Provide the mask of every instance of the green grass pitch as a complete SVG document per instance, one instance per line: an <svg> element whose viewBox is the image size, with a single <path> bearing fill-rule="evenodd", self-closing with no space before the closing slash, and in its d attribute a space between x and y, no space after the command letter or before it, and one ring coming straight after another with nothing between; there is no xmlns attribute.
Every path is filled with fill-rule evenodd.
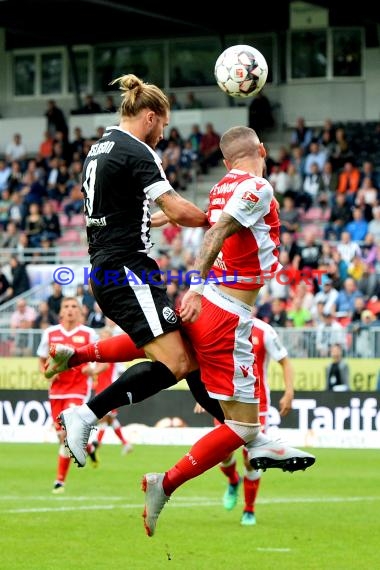
<svg viewBox="0 0 380 570"><path fill-rule="evenodd" d="M94 470L89 463L83 470L71 465L64 495L57 496L50 494L55 475L57 444L16 444L0 443L0 570L144 570L233 570L253 569L262 570L370 570L380 568L380 519L379 450L316 449L317 463L306 471L292 474L273 469L264 473L256 509L257 526L240 527L242 505L241 488L239 502L234 511L226 512L220 502L226 486L226 478L215 468L177 490L161 514L155 536L150 539L144 534L142 516L144 494L140 489L141 477L147 471L162 471L171 466L187 449L179 446L136 446L131 454L122 457L118 445L104 445L100 451L101 466ZM237 456L240 467L242 462L240 449Z"/></svg>

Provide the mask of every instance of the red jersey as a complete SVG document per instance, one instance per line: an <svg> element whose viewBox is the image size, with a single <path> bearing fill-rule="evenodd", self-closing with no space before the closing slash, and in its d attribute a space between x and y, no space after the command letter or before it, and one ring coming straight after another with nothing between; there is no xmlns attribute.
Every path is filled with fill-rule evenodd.
<svg viewBox="0 0 380 570"><path fill-rule="evenodd" d="M225 239L222 248L217 257L211 270L212 274L216 276L219 282L226 286L249 290L265 283L265 277L278 271L281 267L278 261L278 247L280 243L279 231L280 223L277 208L277 202L274 198L273 188L265 178L258 177L246 172L234 169L229 172L211 189L208 213L208 219L211 226L216 222L223 211L237 220L243 227L240 231Z"/></svg>
<svg viewBox="0 0 380 570"><path fill-rule="evenodd" d="M79 348L96 341L97 336L94 330L84 325L80 325L68 332L61 324L48 327L44 331L36 354L43 358L47 358L49 354L49 347L51 343L58 343L70 346L74 348ZM91 390L91 381L87 375L82 374L81 370L86 364L70 369L57 375L51 384L49 390L49 399L62 399L84 397L89 398Z"/></svg>
<svg viewBox="0 0 380 570"><path fill-rule="evenodd" d="M267 413L270 405L270 391L268 383L268 367L271 358L277 362L288 356L287 350L283 345L276 331L272 326L258 318L254 318L254 325L252 329L252 341L255 357L255 362L257 366L257 370L260 381L260 413Z"/></svg>

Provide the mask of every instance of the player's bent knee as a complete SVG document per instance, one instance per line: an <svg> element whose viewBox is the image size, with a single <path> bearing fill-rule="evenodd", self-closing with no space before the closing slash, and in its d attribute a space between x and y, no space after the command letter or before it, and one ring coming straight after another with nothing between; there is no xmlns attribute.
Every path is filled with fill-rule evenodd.
<svg viewBox="0 0 380 570"><path fill-rule="evenodd" d="M261 424L259 423L252 424L240 422L233 420L225 420L225 424L244 441L248 443L256 439L257 435L261 432Z"/></svg>

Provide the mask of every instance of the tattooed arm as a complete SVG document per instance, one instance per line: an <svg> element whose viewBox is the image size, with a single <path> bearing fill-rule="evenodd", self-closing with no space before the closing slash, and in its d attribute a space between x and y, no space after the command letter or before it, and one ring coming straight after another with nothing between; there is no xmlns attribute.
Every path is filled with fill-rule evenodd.
<svg viewBox="0 0 380 570"><path fill-rule="evenodd" d="M235 233L241 230L243 227L237 220L230 215L223 212L217 222L209 229L205 233L201 247L194 264L194 270L198 271L201 278L205 279L207 276L217 256L221 250L224 240Z"/></svg>
<svg viewBox="0 0 380 570"><path fill-rule="evenodd" d="M206 279L215 260L222 247L224 240L244 227L233 217L223 211L218 221L206 232L201 247L194 264L194 270L200 278ZM183 322L193 322L198 318L201 311L201 303L203 284L189 287L190 288L183 297L180 310L180 315ZM199 286L199 291L196 290Z"/></svg>
<svg viewBox="0 0 380 570"><path fill-rule="evenodd" d="M181 197L178 193L173 190L171 190L159 196L155 201L157 205L166 215L169 219L171 221L186 227L201 227L208 225L207 215L204 212L191 202Z"/></svg>

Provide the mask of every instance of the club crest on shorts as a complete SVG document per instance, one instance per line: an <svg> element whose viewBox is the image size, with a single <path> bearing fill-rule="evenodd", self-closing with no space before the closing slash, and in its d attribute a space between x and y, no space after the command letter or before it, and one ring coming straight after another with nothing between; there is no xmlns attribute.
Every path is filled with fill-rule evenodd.
<svg viewBox="0 0 380 570"><path fill-rule="evenodd" d="M177 322L177 317L174 311L169 307L164 307L162 312L164 319L168 322L173 324Z"/></svg>

